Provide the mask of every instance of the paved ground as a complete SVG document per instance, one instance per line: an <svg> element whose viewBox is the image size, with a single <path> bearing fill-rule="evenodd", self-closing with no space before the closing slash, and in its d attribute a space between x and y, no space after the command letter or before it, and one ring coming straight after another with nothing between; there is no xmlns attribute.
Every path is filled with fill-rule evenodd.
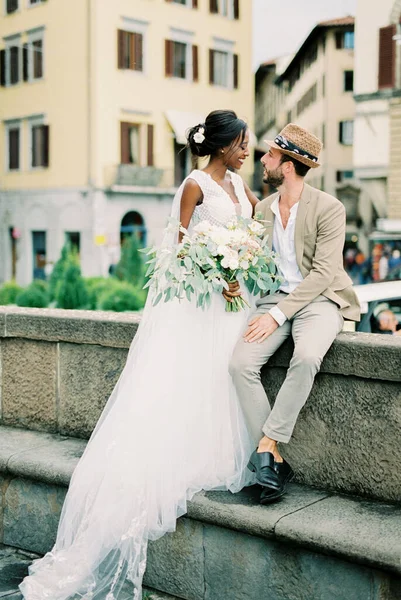
<svg viewBox="0 0 401 600"><path fill-rule="evenodd" d="M28 573L28 567L32 560L39 557L32 553L23 551L18 549L6 546L0 545L0 600L22 600L22 596L18 591L18 586L21 581ZM145 592L144 596L144 600L177 600L170 596L161 595L154 592Z"/></svg>

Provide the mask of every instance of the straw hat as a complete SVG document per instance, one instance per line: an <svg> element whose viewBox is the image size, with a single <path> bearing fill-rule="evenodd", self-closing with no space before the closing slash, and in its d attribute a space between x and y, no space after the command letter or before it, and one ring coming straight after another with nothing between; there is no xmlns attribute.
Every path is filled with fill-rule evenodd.
<svg viewBox="0 0 401 600"><path fill-rule="evenodd" d="M311 168L316 168L320 166L318 158L323 146L322 142L318 138L301 127L297 125L290 123L276 136L274 141L268 140L264 140L267 144L283 153L292 157Z"/></svg>

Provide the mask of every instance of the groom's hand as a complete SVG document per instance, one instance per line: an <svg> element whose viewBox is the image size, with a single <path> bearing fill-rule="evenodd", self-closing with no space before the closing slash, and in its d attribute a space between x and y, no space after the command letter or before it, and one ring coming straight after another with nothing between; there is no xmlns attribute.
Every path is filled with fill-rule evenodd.
<svg viewBox="0 0 401 600"><path fill-rule="evenodd" d="M261 343L278 328L278 324L272 316L268 313L260 316L255 317L249 322L249 326L244 335L245 342L256 342Z"/></svg>

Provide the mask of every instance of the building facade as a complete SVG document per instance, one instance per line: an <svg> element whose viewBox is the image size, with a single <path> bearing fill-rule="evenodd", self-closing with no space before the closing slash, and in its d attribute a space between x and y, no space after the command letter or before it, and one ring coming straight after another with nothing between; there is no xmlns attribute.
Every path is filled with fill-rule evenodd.
<svg viewBox="0 0 401 600"><path fill-rule="evenodd" d="M324 146L321 158L321 167L315 170L311 170L307 177L308 183L340 198L353 176L353 126L355 111L353 95L354 63L354 17L346 17L320 23L314 28L293 57L283 66L282 60L261 66L258 72L260 80L256 93L257 114L262 110L266 114L267 110L263 102L272 102L274 107L274 115L265 120L265 130L262 136L276 134L287 123L292 122L306 128L322 140ZM357 218L355 202L345 193L341 199L346 203L348 219L348 236L355 235ZM260 123L262 118L260 114L255 123ZM262 139L258 137L258 149Z"/></svg>
<svg viewBox="0 0 401 600"><path fill-rule="evenodd" d="M401 45L401 30L400 26L401 12L401 0L384 0L379 5L359 0L357 5L355 98L356 106L354 155L355 173L360 189L364 225L369 238L369 243L366 249L377 256L379 247L401 245Z"/></svg>
<svg viewBox="0 0 401 600"><path fill-rule="evenodd" d="M3 0L0 30L0 128L0 282L15 277L22 286L45 273L45 266L57 260L65 240L69 239L79 249L83 275L106 275L110 266L118 261L122 236L138 231L144 243L156 243L160 240L177 186L192 168L184 134L189 127L203 121L208 112L217 108L232 108L253 127L254 96L251 62L251 6L247 0L115 0L111 3L87 0ZM244 176L249 179L254 165L244 166Z"/></svg>

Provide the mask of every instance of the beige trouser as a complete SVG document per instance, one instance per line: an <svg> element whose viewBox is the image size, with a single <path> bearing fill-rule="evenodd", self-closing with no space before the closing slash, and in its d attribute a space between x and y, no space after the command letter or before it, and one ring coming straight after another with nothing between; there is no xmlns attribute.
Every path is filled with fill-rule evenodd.
<svg viewBox="0 0 401 600"><path fill-rule="evenodd" d="M230 372L235 384L248 427L256 446L264 435L279 442L288 442L291 436L299 413L310 393L316 373L319 371L322 360L343 325L343 318L336 304L322 296L318 296L314 301L302 309L292 318L279 327L262 343L247 343L242 338L237 342L230 364ZM289 336L293 337L295 348L285 380L277 396L273 409L271 408L261 381L260 371L262 367ZM259 304L255 316L266 313L285 296L280 292L269 298L269 302Z"/></svg>

